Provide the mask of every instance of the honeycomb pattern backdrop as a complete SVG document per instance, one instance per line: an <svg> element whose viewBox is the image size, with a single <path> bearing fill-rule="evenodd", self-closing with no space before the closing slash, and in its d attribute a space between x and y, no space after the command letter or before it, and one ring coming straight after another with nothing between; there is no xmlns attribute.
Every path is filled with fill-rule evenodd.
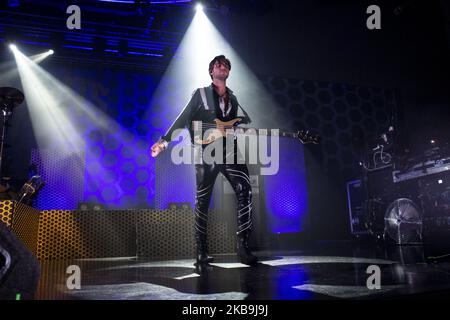
<svg viewBox="0 0 450 320"><path fill-rule="evenodd" d="M85 162L84 151L79 151L69 156L63 158L58 150L43 150L33 149L31 153L31 163L36 166L36 170L45 182L44 192L40 193L36 200L36 205L39 209L44 210L64 208L72 209L77 207L78 203L83 197Z"/></svg>
<svg viewBox="0 0 450 320"><path fill-rule="evenodd" d="M71 122L81 134L85 144L83 159L85 163L85 169L83 173L83 183L78 184L78 189L68 187L73 183L68 180L79 182L80 173L75 165L65 170L66 179L62 180L58 167L46 163L45 173L48 180L54 182L53 186L46 185L39 194L38 207L43 210L55 209L64 210L75 210L79 202L101 203L109 209L132 208L150 208L154 206L154 161L148 153L150 143L162 135L161 129L155 128L146 118L151 96L154 90L156 81L154 76L137 72L97 69L98 70L76 69L68 67L56 70L54 74L63 83L74 90L91 103L110 120L107 129L88 119L83 111L76 108L67 108L66 112L70 115ZM169 125L165 123L160 126L165 128ZM62 158L55 154L54 159ZM78 193L81 187L83 192Z"/></svg>
<svg viewBox="0 0 450 320"><path fill-rule="evenodd" d="M358 152L352 144L357 139L363 140L370 137L387 131L390 113L395 106L395 91L391 89L386 89L320 81L314 81L276 77L264 77L260 79L274 97L281 109L268 109L267 113L261 114L262 123L270 125L277 112L281 112L285 114L283 118L286 123L278 124L283 128L295 131L302 129L310 129L319 133L323 139L320 146L323 156L323 165L327 172L336 175L344 179L354 176L358 169Z"/></svg>
<svg viewBox="0 0 450 320"><path fill-rule="evenodd" d="M151 158L148 151L151 143L160 137L174 119L166 106L152 105L150 100L158 82L158 77L137 72L104 69L94 70L64 68L58 71L60 80L91 102L101 111L117 122L117 127L106 131L87 121L79 110L72 110L72 121L78 125L86 142L84 188L82 198L78 201L101 203L109 209L138 208L155 208L155 159ZM323 139L320 147L323 155L323 165L328 172L348 177L354 176L357 160L351 143L356 137L384 132L388 124L389 113L395 103L393 90L319 81L314 81L267 76L259 78L278 103L279 108L269 108L267 112L254 114L266 128L277 127L293 130L304 128L316 130L322 135ZM63 206L55 198L47 195L48 203L41 203L40 208L73 210L75 201ZM182 179L179 184L180 192L184 192L189 179ZM273 119L278 119L281 112L285 122L273 124ZM41 192L41 197L46 197L45 193L52 192L50 188L44 188ZM76 172L68 170L65 174L76 176ZM179 201L179 196L164 201ZM119 128L126 133L120 137ZM240 88L233 88L238 95ZM250 110L250 106L243 106Z"/></svg>
<svg viewBox="0 0 450 320"><path fill-rule="evenodd" d="M186 203L190 203L192 208L195 204L196 181L195 178L195 168L193 164L183 164L177 165L172 162L170 156L173 144L170 144L167 151L163 153L156 159L155 166L155 171L163 173L155 176L155 209L168 209L170 202Z"/></svg>
<svg viewBox="0 0 450 320"><path fill-rule="evenodd" d="M163 173L155 176L155 209L168 209L171 202L172 203L189 203L192 208L195 206L196 183L195 172L195 164L174 164L171 160L171 153L172 149L177 142L173 142L168 147L167 151L157 157L155 163L155 171ZM213 197L211 197L209 210L214 210L215 202Z"/></svg>

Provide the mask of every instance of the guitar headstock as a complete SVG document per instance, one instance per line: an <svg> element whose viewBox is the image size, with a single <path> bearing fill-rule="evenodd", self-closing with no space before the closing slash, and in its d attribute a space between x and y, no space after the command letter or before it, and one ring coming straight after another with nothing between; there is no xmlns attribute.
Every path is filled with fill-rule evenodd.
<svg viewBox="0 0 450 320"><path fill-rule="evenodd" d="M297 132L298 138L299 139L301 143L306 144L311 143L315 144L319 144L321 139L319 135L311 133L309 130L301 130Z"/></svg>

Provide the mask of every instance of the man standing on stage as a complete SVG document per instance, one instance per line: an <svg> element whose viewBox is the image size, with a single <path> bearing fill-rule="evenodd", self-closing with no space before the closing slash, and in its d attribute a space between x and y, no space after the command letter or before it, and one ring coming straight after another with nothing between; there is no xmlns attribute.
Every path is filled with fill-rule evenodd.
<svg viewBox="0 0 450 320"><path fill-rule="evenodd" d="M252 198L250 180L247 166L236 162L228 163L225 159L229 159L229 154L225 155L225 141L221 141L224 149L223 160L211 163L211 161L201 161L195 164L196 179L195 223L196 257L197 265L211 263L214 259L207 254L207 221L208 209L213 188L217 175L221 172L230 183L234 190L237 197L238 251L240 263L251 265L258 261L249 248L249 237L252 225ZM225 86L231 69L231 62L223 55L215 57L209 64L209 71L212 81L210 86L195 90L190 101L182 111L163 137L151 147L152 156L155 157L167 147L172 138L172 134L175 130L187 127L190 133L192 142L194 142L194 138L192 126L192 121L200 121L204 124L212 123L215 118L225 122L237 118L239 103L231 90ZM236 158L237 149L235 145L232 157ZM243 111L248 122L248 115Z"/></svg>

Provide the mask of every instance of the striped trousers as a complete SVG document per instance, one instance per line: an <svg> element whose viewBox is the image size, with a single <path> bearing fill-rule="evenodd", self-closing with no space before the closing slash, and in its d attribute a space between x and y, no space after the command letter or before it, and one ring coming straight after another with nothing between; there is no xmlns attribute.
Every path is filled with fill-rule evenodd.
<svg viewBox="0 0 450 320"><path fill-rule="evenodd" d="M195 164L196 178L196 190L195 213L195 223L196 237L206 237L207 231L207 215L211 196L214 184L218 174L222 173L230 183L237 197L237 234L241 235L250 231L252 226L252 194L249 174L246 164Z"/></svg>

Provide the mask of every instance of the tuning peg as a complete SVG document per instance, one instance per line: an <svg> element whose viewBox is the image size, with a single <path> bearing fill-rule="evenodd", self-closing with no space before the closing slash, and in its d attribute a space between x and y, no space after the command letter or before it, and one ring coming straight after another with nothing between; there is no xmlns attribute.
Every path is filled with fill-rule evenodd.
<svg viewBox="0 0 450 320"><path fill-rule="evenodd" d="M314 139L314 143L317 144L319 144L321 139L322 138L318 135L315 135Z"/></svg>

